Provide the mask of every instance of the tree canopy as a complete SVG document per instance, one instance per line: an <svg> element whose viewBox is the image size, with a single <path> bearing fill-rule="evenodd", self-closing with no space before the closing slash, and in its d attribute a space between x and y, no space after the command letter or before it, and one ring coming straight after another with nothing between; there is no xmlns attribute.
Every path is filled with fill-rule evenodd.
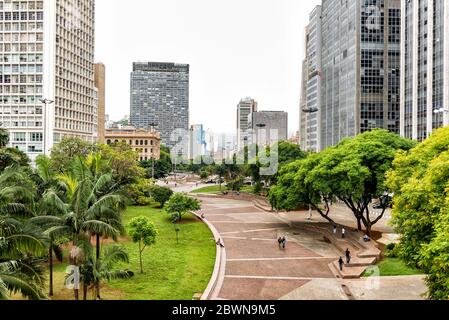
<svg viewBox="0 0 449 320"><path fill-rule="evenodd" d="M400 152L393 163L393 168L387 173L388 185L395 194L394 199L394 205L392 222L396 230L400 235L399 254L409 265L420 268L428 274L427 281L430 299L449 299L449 249L447 239L449 231L449 127L438 130L429 138L411 150Z"/></svg>

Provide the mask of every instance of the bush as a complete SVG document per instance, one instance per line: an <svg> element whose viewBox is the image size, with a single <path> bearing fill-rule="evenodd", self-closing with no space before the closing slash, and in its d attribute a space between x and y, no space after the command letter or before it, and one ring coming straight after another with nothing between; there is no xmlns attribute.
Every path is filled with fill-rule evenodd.
<svg viewBox="0 0 449 320"><path fill-rule="evenodd" d="M397 258L399 254L399 248L396 244L392 243L391 243L386 246L386 251L385 256L388 257L393 258Z"/></svg>
<svg viewBox="0 0 449 320"><path fill-rule="evenodd" d="M161 208L164 207L165 203L170 199L173 194L173 192L170 188L157 186L158 185L154 185L149 188L149 193L152 198L155 201L159 203Z"/></svg>

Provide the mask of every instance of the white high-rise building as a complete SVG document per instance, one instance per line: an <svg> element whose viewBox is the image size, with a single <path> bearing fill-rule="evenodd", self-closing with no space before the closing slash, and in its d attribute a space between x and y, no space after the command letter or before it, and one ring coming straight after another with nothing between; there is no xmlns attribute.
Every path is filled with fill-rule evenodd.
<svg viewBox="0 0 449 320"><path fill-rule="evenodd" d="M95 0L61 0L27 1L1 0L0 5L0 122L10 133L10 146L25 152L33 159L40 154L49 154L50 149L65 136L73 136L92 142L97 141L97 118L96 95L94 85L94 60Z"/></svg>
<svg viewBox="0 0 449 320"><path fill-rule="evenodd" d="M400 106L401 122L400 131L402 136L421 141L427 138L435 129L449 125L449 2L445 0L409 0L400 2L402 6L401 37L401 77Z"/></svg>
<svg viewBox="0 0 449 320"><path fill-rule="evenodd" d="M247 142L249 134L247 133L248 129L248 121L249 117L252 113L257 112L258 104L254 99L249 98L241 99L237 107L237 151L243 150Z"/></svg>

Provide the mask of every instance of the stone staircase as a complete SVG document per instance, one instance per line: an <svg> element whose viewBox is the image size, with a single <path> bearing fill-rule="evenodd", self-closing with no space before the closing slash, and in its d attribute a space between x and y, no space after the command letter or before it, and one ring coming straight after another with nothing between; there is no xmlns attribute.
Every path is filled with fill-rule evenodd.
<svg viewBox="0 0 449 320"><path fill-rule="evenodd" d="M359 279L370 265L375 265L380 258L382 252L375 246L375 242L372 241L368 242L364 242L361 233L349 230L346 232L346 238L343 239L333 234L331 226L317 225L312 226L312 225L305 227L312 231L320 232L326 240L330 241L341 253L341 257L345 260L345 252L347 248L351 253L352 258L350 264L344 264L342 272L340 270L338 260L331 263L328 266L336 278L349 279Z"/></svg>

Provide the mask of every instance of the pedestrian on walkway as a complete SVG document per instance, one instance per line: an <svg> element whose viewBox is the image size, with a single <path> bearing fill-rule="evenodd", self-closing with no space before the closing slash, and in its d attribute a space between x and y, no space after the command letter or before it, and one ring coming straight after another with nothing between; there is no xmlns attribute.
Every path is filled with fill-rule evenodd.
<svg viewBox="0 0 449 320"><path fill-rule="evenodd" d="M285 236L283 236L282 239L282 249L285 249L286 247L286 241L287 241Z"/></svg>
<svg viewBox="0 0 449 320"><path fill-rule="evenodd" d="M343 268L344 262L342 257L340 257L338 263L339 263L340 271L343 271Z"/></svg>
<svg viewBox="0 0 449 320"><path fill-rule="evenodd" d="M333 230L333 234L336 235L337 233L337 227L338 226L334 225Z"/></svg>
<svg viewBox="0 0 449 320"><path fill-rule="evenodd" d="M280 235L278 238L278 243L280 250L282 247L282 238Z"/></svg>
<svg viewBox="0 0 449 320"><path fill-rule="evenodd" d="M344 240L346 232L345 228L342 228L342 237Z"/></svg>
<svg viewBox="0 0 449 320"><path fill-rule="evenodd" d="M345 254L346 258L347 265L348 264L349 264L351 260L351 253L347 247Z"/></svg>

